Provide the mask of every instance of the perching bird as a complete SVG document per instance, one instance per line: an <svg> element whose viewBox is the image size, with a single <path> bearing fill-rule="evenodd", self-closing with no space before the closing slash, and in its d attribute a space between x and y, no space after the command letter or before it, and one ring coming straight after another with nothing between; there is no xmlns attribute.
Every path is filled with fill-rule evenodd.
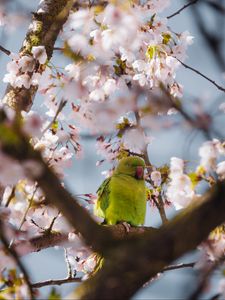
<svg viewBox="0 0 225 300"><path fill-rule="evenodd" d="M146 211L146 191L144 177L144 172L145 164L144 160L136 156L133 156L121 159L112 176L106 179L99 188L97 192L98 196L94 211L97 216L104 218L104 223L111 225L121 222L125 222L135 226L144 224Z"/></svg>

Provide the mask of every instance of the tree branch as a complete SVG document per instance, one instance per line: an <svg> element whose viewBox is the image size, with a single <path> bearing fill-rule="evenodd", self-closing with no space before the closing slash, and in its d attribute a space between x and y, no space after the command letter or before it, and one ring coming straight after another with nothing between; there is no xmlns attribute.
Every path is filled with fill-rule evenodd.
<svg viewBox="0 0 225 300"><path fill-rule="evenodd" d="M155 276L173 261L182 255L196 248L208 235L213 229L225 221L225 182L217 184L205 197L195 199L192 205L187 208L173 219L163 226L155 233L150 234L146 233L145 234L121 241L121 245L107 256L104 264L102 268L97 274L80 285L73 295L80 299L121 299L119 298L128 299L145 283ZM151 268L146 268L147 264ZM129 285L124 284L129 281ZM102 285L103 279L105 284Z"/></svg>
<svg viewBox="0 0 225 300"><path fill-rule="evenodd" d="M74 4L74 0L45 0L44 2L43 0L35 13L33 13L33 19L30 25L24 41L23 46L20 51L20 56L29 55L31 54L32 47L41 45L45 47L47 54L48 60L50 60L52 55L55 42L58 35L69 14L70 10ZM37 90L37 86L31 86L30 89L23 88L14 88L10 85L8 85L3 101L13 108L16 109L28 111L33 103L33 100ZM7 54L8 50L0 49Z"/></svg>
<svg viewBox="0 0 225 300"><path fill-rule="evenodd" d="M34 288L40 288L45 286L54 285L60 285L70 283L77 283L81 282L82 278L76 277L78 278L69 277L68 278L52 280L48 280L40 282L34 283L31 285L33 289Z"/></svg>
<svg viewBox="0 0 225 300"><path fill-rule="evenodd" d="M82 282L82 278L80 277L76 278L70 277L62 279L48 280L31 284L32 288L40 288L45 286L54 285L60 285L70 283L78 283ZM195 262L190 262L192 263L185 263L176 265L172 265L164 268L161 272L161 273L173 270L181 269L186 268L191 268L194 266Z"/></svg>
<svg viewBox="0 0 225 300"><path fill-rule="evenodd" d="M205 79L210 82L221 91L225 93L225 88L216 83L216 82L205 75L196 69L184 63L180 60L177 58L176 58L185 68L190 70L194 72L199 75Z"/></svg>
<svg viewBox="0 0 225 300"><path fill-rule="evenodd" d="M175 16L179 14L185 9L190 6L197 3L199 0L192 0L194 1L190 1L190 2L186 4L174 13L168 16L167 15L167 19L173 18Z"/></svg>
<svg viewBox="0 0 225 300"><path fill-rule="evenodd" d="M53 232L51 233L45 234L32 238L29 240L20 240L15 242L13 247L16 252L21 256L27 255L28 254L32 252L38 252L44 249L67 243L69 243L68 239L68 235L57 232Z"/></svg>
<svg viewBox="0 0 225 300"><path fill-rule="evenodd" d="M28 240L20 240L15 242L13 247L16 252L21 256L27 255L32 252L38 252L44 249L56 246L60 246L74 244L68 240L68 234L64 234L59 232L52 232L50 233L45 233L42 235L37 236ZM129 236L134 236L138 234L141 234L145 232L153 233L157 231L157 228L149 227L130 227L129 233L121 223L116 225L108 226L103 226L108 228L112 235L115 239L122 240Z"/></svg>
<svg viewBox="0 0 225 300"><path fill-rule="evenodd" d="M7 55L8 57L11 53L11 52L2 46L0 44L0 51L1 51Z"/></svg>
<svg viewBox="0 0 225 300"><path fill-rule="evenodd" d="M170 265L166 267L161 271L162 273L168 271L180 269L187 268L193 268L196 262L193 262L189 263L183 263L176 265Z"/></svg>

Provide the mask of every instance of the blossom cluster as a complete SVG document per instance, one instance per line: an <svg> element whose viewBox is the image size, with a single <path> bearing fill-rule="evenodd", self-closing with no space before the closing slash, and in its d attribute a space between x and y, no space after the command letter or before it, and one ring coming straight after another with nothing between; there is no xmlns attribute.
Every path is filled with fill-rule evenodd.
<svg viewBox="0 0 225 300"><path fill-rule="evenodd" d="M47 55L44 46L34 46L31 52L33 56L24 55L21 57L16 54L10 54L12 61L7 64L7 75L6 73L2 81L8 83L13 87L23 87L29 89L31 85L37 86L41 77L40 70L36 72L35 68L37 68L37 64L40 64L39 68L45 63L47 59Z"/></svg>
<svg viewBox="0 0 225 300"><path fill-rule="evenodd" d="M71 166L73 157L81 156L80 132L97 136L96 141L97 154L102 157L98 164L106 160L113 163L122 157L135 154L144 157L154 137L148 136L147 129L156 127L155 119L167 113L171 115L176 110L167 98L171 97L176 103L180 103L183 93L183 87L176 79L176 73L180 65L187 57L187 47L192 44L193 38L188 31L176 33L169 27L167 19L160 16L160 12L169 5L170 0L153 0L149 1L111 1L104 7L94 7L72 11L60 35L63 42L62 53L72 61L61 69L48 61L44 46L34 46L30 54L23 55L11 54L12 61L7 64L7 73L2 80L17 89L28 89L35 87L44 104L45 116L35 111L21 112L21 131L28 137L33 148L39 151L47 164L63 182L67 168ZM97 259L84 245L58 210L49 205L47 198L36 183L28 178L42 174L42 167L32 160L25 160L21 163L2 152L0 143L0 184L4 191L0 209L0 218L8 223L11 231L8 237L12 243L42 234L52 230L68 234L69 240L73 245L68 246L66 258L74 270L85 273L91 273L94 269ZM205 142L199 149L200 162L194 173L187 173L186 162L176 157L171 158L170 166L155 167L151 164L145 178L149 188L149 197L157 201L162 198L162 204L172 203L176 209L184 208L197 199L196 186L203 180L211 185L217 179L221 180L225 178L225 161L219 160L225 153L223 141L215 140ZM4 124L5 128L13 126L17 116L12 110L3 108L9 123ZM216 249L224 246L224 233L210 237L211 245L213 242ZM92 205L92 196L87 193L88 203ZM113 168L103 174L110 177ZM204 250L208 253L212 250L205 246ZM0 262L0 272L4 268Z"/></svg>

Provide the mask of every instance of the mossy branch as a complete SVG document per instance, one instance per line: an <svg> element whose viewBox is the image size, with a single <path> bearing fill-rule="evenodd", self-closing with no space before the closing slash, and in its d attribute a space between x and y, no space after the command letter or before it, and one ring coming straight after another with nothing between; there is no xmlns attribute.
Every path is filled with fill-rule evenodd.
<svg viewBox="0 0 225 300"><path fill-rule="evenodd" d="M45 47L47 54L48 60L50 60L52 56L54 45L58 35L63 25L67 19L70 11L75 1L73 0L46 0L41 3L36 12L33 13L33 18L28 30L22 47L20 51L20 56L26 55L30 55L33 46L37 46L41 45ZM3 100L6 104L15 109L20 111L23 110L28 111L32 105L35 94L36 94L37 88L36 86L31 86L28 90L24 87L20 88L19 87L15 88L8 84Z"/></svg>

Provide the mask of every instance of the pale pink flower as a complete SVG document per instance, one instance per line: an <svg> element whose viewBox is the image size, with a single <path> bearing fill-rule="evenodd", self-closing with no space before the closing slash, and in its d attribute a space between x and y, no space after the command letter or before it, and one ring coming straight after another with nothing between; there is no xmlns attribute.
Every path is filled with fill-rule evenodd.
<svg viewBox="0 0 225 300"><path fill-rule="evenodd" d="M23 71L21 72L32 72L34 70L35 62L33 58L34 57L23 55L25 56L23 56L18 60L18 64L19 68Z"/></svg>
<svg viewBox="0 0 225 300"><path fill-rule="evenodd" d="M89 94L89 98L94 101L101 101L105 99L105 94L103 89L102 88L98 88L94 90Z"/></svg>
<svg viewBox="0 0 225 300"><path fill-rule="evenodd" d="M183 174L184 162L182 159L176 157L172 157L170 160L170 174L174 174L172 176L175 174L179 174L177 175Z"/></svg>
<svg viewBox="0 0 225 300"><path fill-rule="evenodd" d="M11 83L9 84L14 87L16 86L15 83L17 77L16 74L12 73L8 73L6 74L5 74L3 78L3 82L7 83Z"/></svg>
<svg viewBox="0 0 225 300"><path fill-rule="evenodd" d="M29 89L31 84L30 80L30 76L27 74L23 74L18 76L17 76L15 80L14 86L18 87L22 87L23 86L27 89Z"/></svg>
<svg viewBox="0 0 225 300"><path fill-rule="evenodd" d="M141 87L145 86L148 82L146 75L143 73L139 73L141 74L135 74L133 78L133 80L138 81L140 85L141 86L143 86Z"/></svg>
<svg viewBox="0 0 225 300"><path fill-rule="evenodd" d="M181 175L175 175L171 180L168 186L166 194L168 200L174 205L175 209L180 209L185 207L189 205L193 199L195 195L195 194L192 188L192 184L191 180L188 176L184 174L179 174Z"/></svg>
<svg viewBox="0 0 225 300"><path fill-rule="evenodd" d="M69 76L75 80L76 81L78 81L80 77L81 73L81 69L79 65L77 64L68 64L65 68L65 69Z"/></svg>
<svg viewBox="0 0 225 300"><path fill-rule="evenodd" d="M19 71L19 66L17 61L13 60L7 64L6 68L9 73L17 74Z"/></svg>
<svg viewBox="0 0 225 300"><path fill-rule="evenodd" d="M199 149L199 156L201 157L200 164L207 170L205 171L215 170L216 166L216 162L218 154L215 144L213 141L205 141Z"/></svg>
<svg viewBox="0 0 225 300"><path fill-rule="evenodd" d="M40 64L45 64L46 60L47 60L47 56L46 51L44 46L33 46L32 49L31 53L32 53L34 58L38 61L39 61Z"/></svg>
<svg viewBox="0 0 225 300"><path fill-rule="evenodd" d="M137 60L135 61L134 61L132 65L134 69L135 69L139 72L141 72L145 71L147 67L147 63L143 60Z"/></svg>
<svg viewBox="0 0 225 300"><path fill-rule="evenodd" d="M124 147L136 153L142 153L145 149L147 145L146 140L146 138L143 132L138 129L129 129L128 131L127 129L122 138L122 141L124 145Z"/></svg>
<svg viewBox="0 0 225 300"><path fill-rule="evenodd" d="M131 63L135 60L135 56L133 52L132 51L122 47L119 47L119 50L121 54L121 60L124 61L128 61L126 62Z"/></svg>
<svg viewBox="0 0 225 300"><path fill-rule="evenodd" d="M216 171L217 175L221 178L219 179L225 179L225 161L221 161L223 162L218 163L216 167Z"/></svg>
<svg viewBox="0 0 225 300"><path fill-rule="evenodd" d="M181 98L183 95L183 86L181 84L173 83L170 87L170 91L171 95L173 95L175 97Z"/></svg>
<svg viewBox="0 0 225 300"><path fill-rule="evenodd" d="M181 33L180 38L180 42L185 46L187 46L193 44L193 41L194 37L190 35L189 31L185 31Z"/></svg>
<svg viewBox="0 0 225 300"><path fill-rule="evenodd" d="M116 88L117 88L116 83L117 82L113 79L107 79L104 84L103 87L104 93L108 96L115 92Z"/></svg>
<svg viewBox="0 0 225 300"><path fill-rule="evenodd" d="M154 171L152 172L151 173L151 179L153 182L154 186L160 186L161 184L162 179L161 177L161 173L158 171Z"/></svg>

